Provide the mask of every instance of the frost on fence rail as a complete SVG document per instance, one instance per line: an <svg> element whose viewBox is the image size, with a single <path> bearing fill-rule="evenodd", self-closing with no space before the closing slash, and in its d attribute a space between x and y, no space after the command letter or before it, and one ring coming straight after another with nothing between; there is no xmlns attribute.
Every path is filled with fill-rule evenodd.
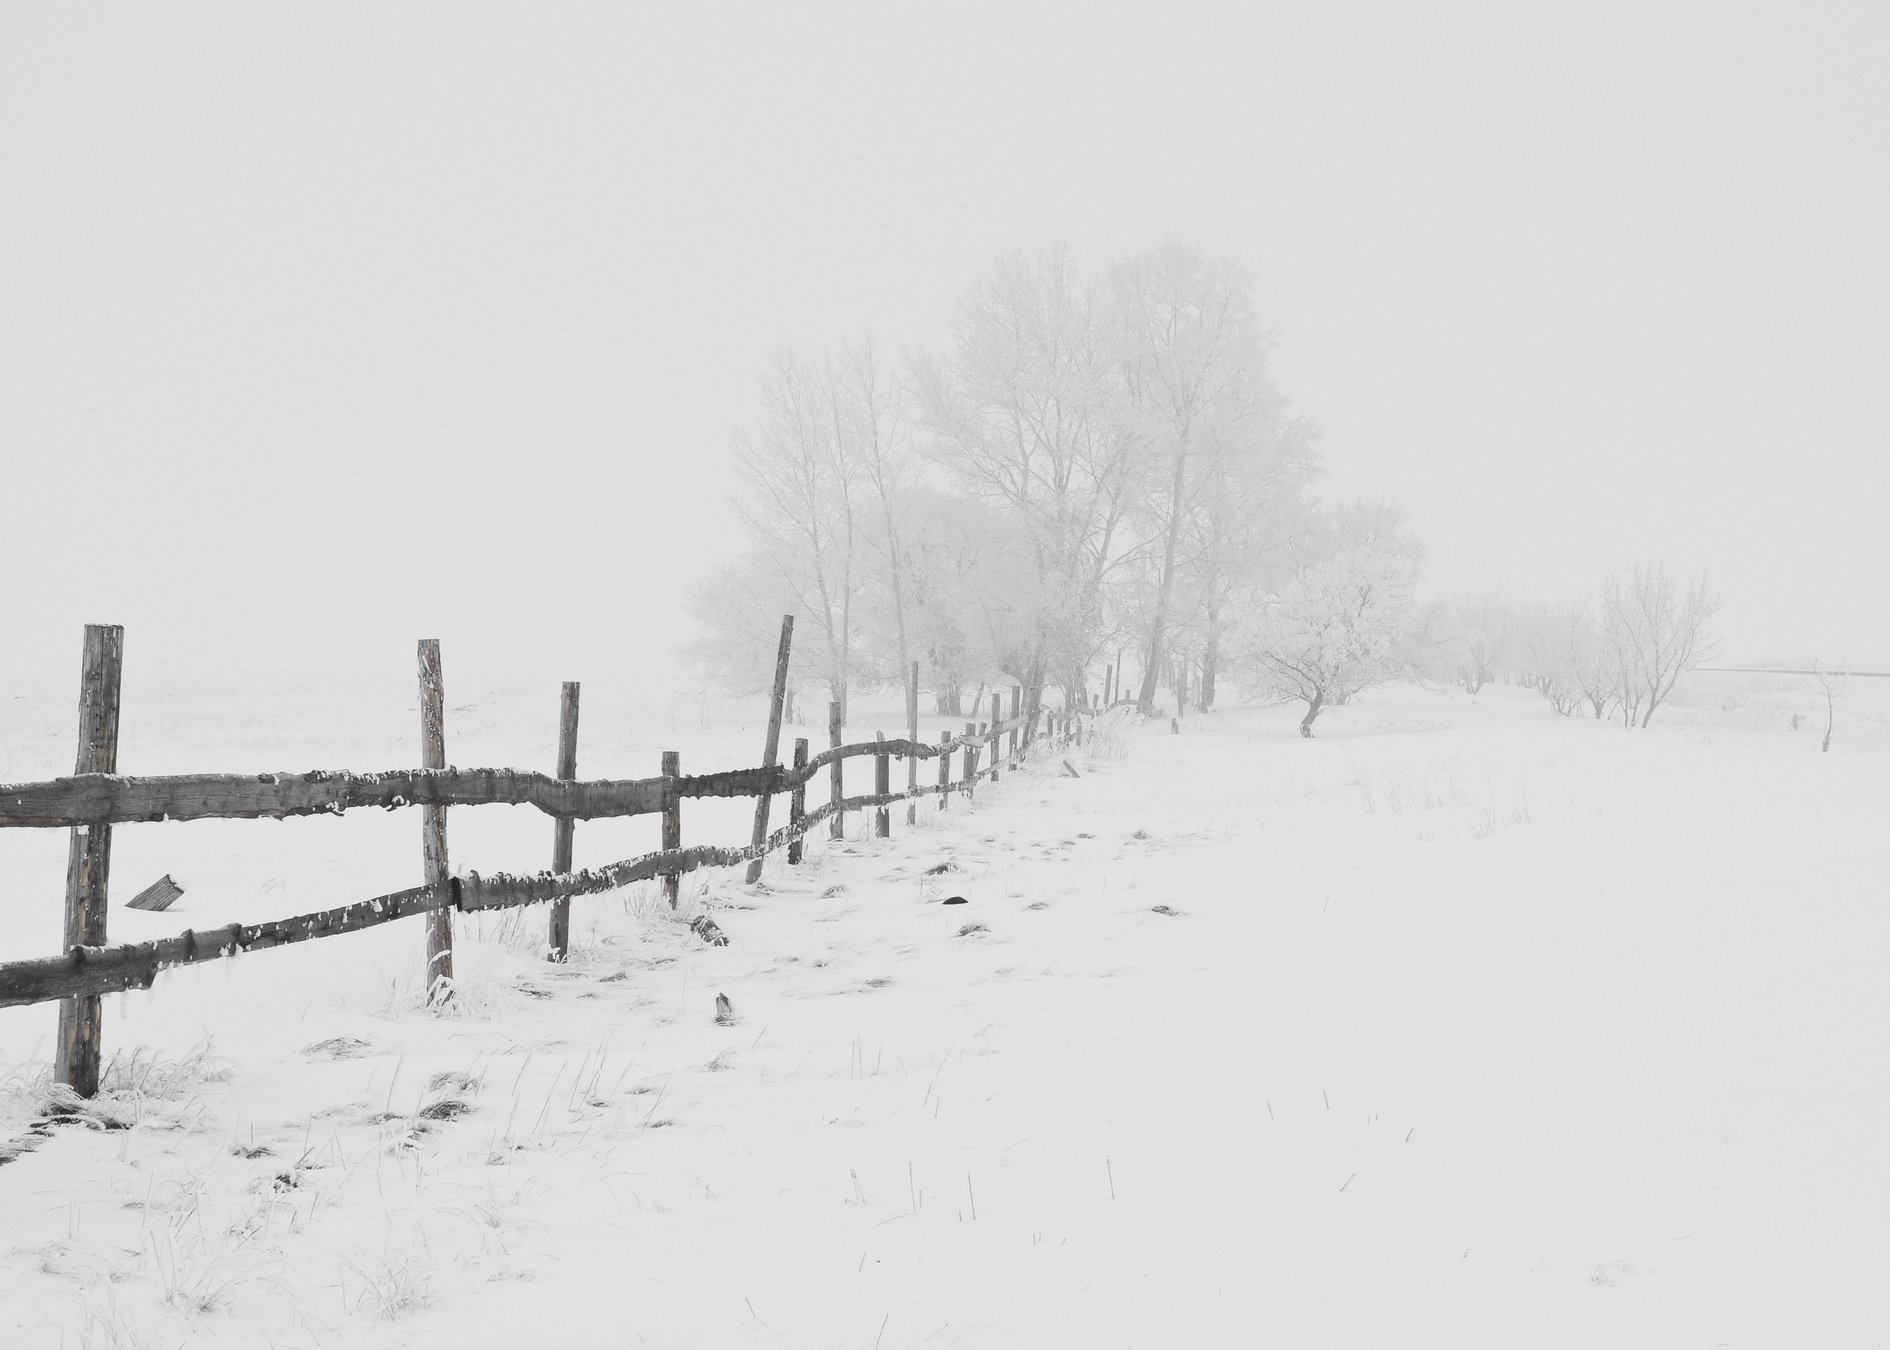
<svg viewBox="0 0 1890 1350"><path fill-rule="evenodd" d="M334 814L361 807L396 809L407 806L531 805L553 817L583 820L660 813L671 798L748 797L788 792L837 760L886 754L895 757L931 758L995 739L1014 724L1009 722L981 736L964 736L939 747L907 740L856 743L823 751L800 770L779 766L746 768L701 775L620 780L571 781L532 771L509 769L400 770L362 774L334 771L270 774L202 774L140 777L89 773L33 783L0 785L0 827L62 828L106 824L222 818L252 819Z"/></svg>

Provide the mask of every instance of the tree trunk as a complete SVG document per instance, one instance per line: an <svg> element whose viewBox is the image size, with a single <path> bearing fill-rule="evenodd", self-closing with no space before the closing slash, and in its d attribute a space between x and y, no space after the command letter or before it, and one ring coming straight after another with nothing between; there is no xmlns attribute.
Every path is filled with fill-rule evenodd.
<svg viewBox="0 0 1890 1350"><path fill-rule="evenodd" d="M1215 701L1217 686L1220 634L1220 622L1217 608L1210 607L1209 611L1197 701L1199 709L1204 712L1211 709Z"/></svg>
<svg viewBox="0 0 1890 1350"><path fill-rule="evenodd" d="M1304 738L1313 738L1312 724L1324 706L1324 691L1319 689L1309 701L1309 709L1299 725L1300 734Z"/></svg>
<svg viewBox="0 0 1890 1350"><path fill-rule="evenodd" d="M1137 706L1144 716L1152 712L1163 652L1168 605L1176 567L1176 555L1183 514L1183 498L1186 481L1187 437L1184 431L1177 448L1163 563L1149 639L1149 658Z"/></svg>

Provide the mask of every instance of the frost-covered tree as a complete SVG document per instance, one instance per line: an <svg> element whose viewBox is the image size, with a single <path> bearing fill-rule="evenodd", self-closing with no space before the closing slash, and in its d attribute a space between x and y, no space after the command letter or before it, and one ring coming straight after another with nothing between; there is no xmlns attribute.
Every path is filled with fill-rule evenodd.
<svg viewBox="0 0 1890 1350"><path fill-rule="evenodd" d="M1685 590L1664 561L1648 564L1636 561L1625 574L1614 574L1605 581L1599 596L1600 627L1615 675L1615 693L1626 725L1646 727L1680 677L1709 656L1713 646L1704 628L1719 606L1718 597L1709 590L1704 574L1686 584Z"/></svg>
<svg viewBox="0 0 1890 1350"><path fill-rule="evenodd" d="M982 683L995 675L999 664L990 642L986 596L1005 591L1006 554L1001 533L987 505L923 486L910 492L903 510L902 553L913 655L921 662L924 679L933 690L939 714L967 716L963 695L973 682Z"/></svg>
<svg viewBox="0 0 1890 1350"><path fill-rule="evenodd" d="M736 438L737 500L759 558L776 569L795 613L802 656L815 652L837 698L860 684L901 678L916 660L945 708L957 706L967 680L1021 683L1033 714L1048 683L1062 683L1068 699L1084 698L1096 665L1136 650L1144 683L1199 665L1199 701L1213 701L1223 632L1253 594L1268 594L1328 540L1311 549L1305 488L1315 469L1315 427L1293 416L1264 369L1267 338L1254 319L1251 277L1237 264L1171 243L1096 273L1083 271L1064 248L1004 256L962 292L950 348L912 362L903 381L891 379L869 341L812 359L786 352L763 379L759 423ZM700 610L710 632L702 651L746 649L728 595Z"/></svg>
<svg viewBox="0 0 1890 1350"><path fill-rule="evenodd" d="M1450 605L1455 621L1456 679L1473 696L1499 675L1513 655L1515 606L1508 598L1493 590L1460 595Z"/></svg>
<svg viewBox="0 0 1890 1350"><path fill-rule="evenodd" d="M1224 641L1242 595L1277 586L1316 534L1316 516L1305 490L1317 472L1316 427L1307 419L1285 417L1282 406L1236 424L1217 426L1203 444L1205 492L1189 529L1190 564L1186 575L1192 583L1191 625L1198 633L1199 707L1212 708L1217 696Z"/></svg>
<svg viewBox="0 0 1890 1350"><path fill-rule="evenodd" d="M1128 573L1115 595L1119 624L1138 640L1142 678L1137 701L1143 712L1151 711L1159 678L1199 664L1198 704L1210 706L1215 695L1222 637L1231 600L1240 589L1278 581L1299 518L1304 515L1303 489L1314 473L1316 430L1308 419L1292 417L1265 364L1269 341L1253 309L1253 274L1234 261L1173 241L1121 260L1109 269L1110 301L1124 397L1138 458Z"/></svg>
<svg viewBox="0 0 1890 1350"><path fill-rule="evenodd" d="M987 507L1016 561L1002 591L981 597L986 613L1002 613L1004 669L1026 690L1027 707L1034 713L1050 676L1080 671L1100 627L1104 584L1121 561L1123 524L1132 496L1136 446L1124 411L1103 289L1081 273L1067 250L1058 247L1034 255L1006 254L961 296L951 352L944 358L921 358L913 368L914 391L932 455L953 490Z"/></svg>
<svg viewBox="0 0 1890 1350"><path fill-rule="evenodd" d="M1263 370L1264 342L1251 301L1252 275L1231 259L1212 258L1196 247L1172 242L1123 259L1110 268L1109 303L1125 412L1133 431L1139 469L1135 516L1145 536L1140 559L1149 581L1139 709L1151 712L1159 672L1168 660L1171 635L1199 605L1199 576L1186 550L1190 530L1204 510L1213 483L1208 447L1232 439L1237 424L1278 403ZM1180 602L1182 589L1196 590L1185 609Z"/></svg>
<svg viewBox="0 0 1890 1350"><path fill-rule="evenodd" d="M1366 544L1345 548L1334 557L1306 568L1252 618L1239 639L1245 685L1254 696L1279 701L1304 701L1308 708L1299 726L1302 736L1311 737L1313 723L1328 703L1343 703L1361 690L1394 675L1401 665L1403 643L1411 612L1416 569L1409 554Z"/></svg>

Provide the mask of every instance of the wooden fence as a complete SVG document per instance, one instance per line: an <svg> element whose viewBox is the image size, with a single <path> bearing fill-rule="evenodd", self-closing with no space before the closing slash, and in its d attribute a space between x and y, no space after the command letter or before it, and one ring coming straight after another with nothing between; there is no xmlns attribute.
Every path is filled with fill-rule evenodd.
<svg viewBox="0 0 1890 1350"><path fill-rule="evenodd" d="M452 914L550 903L549 959L567 955L570 899L660 878L674 906L682 875L701 867L746 865L752 883L765 856L785 848L791 865L802 861L802 838L824 822L839 840L847 811L875 810L875 834L889 836L892 805L905 800L911 824L921 797L936 796L938 809L1022 762L1032 749L1082 742L1086 709L1020 714L1020 689L1012 688L1009 717L994 692L988 719L927 745L918 739L918 664L907 672L907 737L842 744L839 703L830 705L829 747L811 756L807 740L796 740L791 768L777 763L792 624L784 618L762 765L715 773L683 776L676 752L664 752L662 774L650 779L581 781L575 778L579 685L564 684L557 776L514 769L445 768L443 680L437 641L419 643L423 768L382 772L120 776L115 772L123 629L88 625L81 685L80 747L72 777L0 787L0 827L70 828L64 954L0 964L0 1008L62 999L55 1078L86 1097L96 1092L100 1068L100 995L149 986L167 968L341 934L421 915L427 920L429 1000L451 998ZM425 884L340 907L263 923L230 925L143 943L106 946L106 907L112 825L137 822L328 815L366 807L394 809L422 807ZM446 835L446 808L496 803L533 806L556 820L552 869L533 874L450 872ZM570 858L575 821L652 814L663 815L662 849L597 868L574 870ZM742 846L682 845L681 805L685 799L755 797L754 836ZM845 759L874 758L875 791L846 798L841 778ZM825 770L829 777L829 800L809 810L806 789ZM768 831L770 802L789 796L788 822ZM891 791L891 760L909 766L903 791ZM937 759L936 783L919 783L918 764ZM952 777L952 755L963 754L962 774Z"/></svg>

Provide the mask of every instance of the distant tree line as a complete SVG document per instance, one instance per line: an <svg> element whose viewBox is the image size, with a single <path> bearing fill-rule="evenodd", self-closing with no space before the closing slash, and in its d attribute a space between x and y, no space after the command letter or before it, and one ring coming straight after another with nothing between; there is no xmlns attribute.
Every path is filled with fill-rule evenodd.
<svg viewBox="0 0 1890 1350"><path fill-rule="evenodd" d="M779 614L800 614L792 684L824 687L844 703L853 690L894 682L916 660L941 714L968 715L984 686L1019 684L1032 711L1050 688L1078 700L1114 665L1122 695L1152 712L1164 684L1199 707L1213 706L1229 670L1250 690L1315 690L1316 707L1349 696L1394 610L1401 626L1422 555L1391 508L1360 505L1325 511L1308 494L1319 467L1317 427L1292 411L1266 368L1271 339L1254 309L1254 277L1235 261L1169 243L1085 272L1064 248L1003 256L960 295L950 348L893 361L868 338L819 355L782 351L762 377L759 421L735 437L735 501L748 530L749 550L695 588L692 606L706 633L689 652L710 677L739 692L758 691L769 672Z"/></svg>
<svg viewBox="0 0 1890 1350"><path fill-rule="evenodd" d="M1637 562L1607 577L1593 597L1559 603L1522 603L1490 591L1433 602L1418 620L1413 663L1419 673L1456 682L1473 695L1498 679L1539 689L1556 713L1602 719L1616 713L1627 726L1647 727L1685 673L1710 659L1715 647L1706 627L1720 605L1704 576L1689 579L1676 575L1665 562Z"/></svg>
<svg viewBox="0 0 1890 1350"><path fill-rule="evenodd" d="M960 293L949 348L891 358L869 338L816 354L782 350L761 376L758 420L735 436L733 499L747 528L748 549L695 587L690 602L704 632L687 653L709 678L737 693L761 693L772 672L780 614L798 615L789 697L816 686L844 705L855 690L899 683L915 660L940 715L974 717L989 686L1018 685L1032 714L1050 689L1084 700L1113 666L1116 696L1152 713L1166 687L1177 710L1213 707L1230 677L1245 697L1306 704L1300 731L1371 684L1402 675L1457 681L1473 694L1496 678L1538 687L1555 710L1647 725L1682 673L1707 654L1704 626L1718 605L1701 580L1682 586L1663 564L1636 564L1583 602L1527 606L1490 592L1421 604L1416 593L1425 553L1395 507L1367 502L1325 507L1309 491L1321 469L1316 424L1293 411L1266 367L1271 340L1255 309L1253 275L1237 261L1172 242L1084 271L1065 248L1004 255Z"/></svg>

